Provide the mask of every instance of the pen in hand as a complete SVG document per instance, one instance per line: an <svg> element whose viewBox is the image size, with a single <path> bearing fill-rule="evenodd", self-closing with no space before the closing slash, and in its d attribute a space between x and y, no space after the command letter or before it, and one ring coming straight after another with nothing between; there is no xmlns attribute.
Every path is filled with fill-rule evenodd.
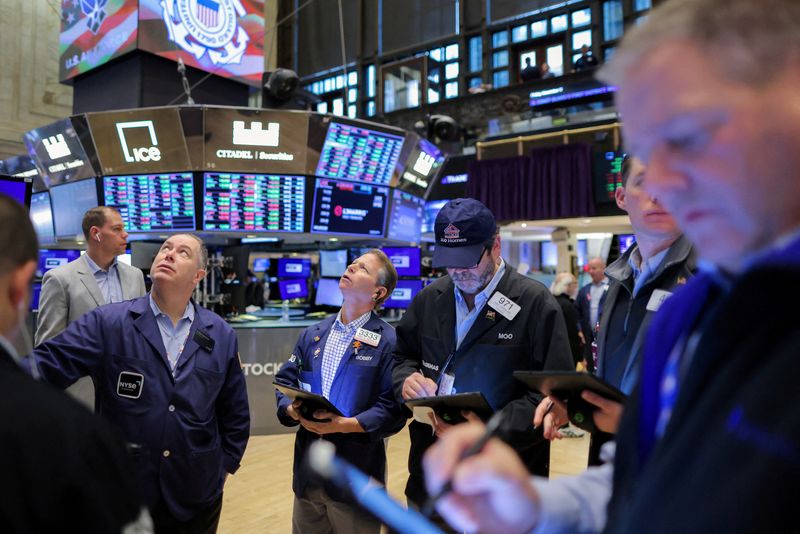
<svg viewBox="0 0 800 534"><path fill-rule="evenodd" d="M459 462L480 452L490 439L495 436L500 429L503 422L503 418L502 411L497 411L487 422L484 434L460 455ZM453 483L452 478L446 482L436 494L429 497L421 508L421 512L427 517L431 516L439 499L453 490Z"/></svg>
<svg viewBox="0 0 800 534"><path fill-rule="evenodd" d="M544 423L544 419L549 413L553 408L555 404L551 399L549 405L542 416L542 424ZM533 427L534 432L538 427L535 424Z"/></svg>

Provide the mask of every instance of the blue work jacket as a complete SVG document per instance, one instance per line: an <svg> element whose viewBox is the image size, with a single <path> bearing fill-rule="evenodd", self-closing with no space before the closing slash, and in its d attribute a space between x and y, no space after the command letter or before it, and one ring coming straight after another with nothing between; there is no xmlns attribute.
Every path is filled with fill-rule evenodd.
<svg viewBox="0 0 800 534"><path fill-rule="evenodd" d="M156 319L150 307L148 295L137 299L102 306L82 316L59 335L38 346L32 354L43 379L57 387L66 388L82 376L91 375L96 389L96 411L121 429L129 445L138 484L147 505L152 507L160 496L176 519L185 521L221 495L225 473L234 473L238 468L249 437L250 421L245 380L238 357L238 344L234 331L217 315L195 304L195 317L173 377Z"/></svg>
<svg viewBox="0 0 800 534"><path fill-rule="evenodd" d="M385 482L386 455L383 439L403 428L406 420L392 390L391 376L393 364L393 353L396 338L394 329L374 313L362 328L381 335L377 348L362 342L356 353L352 341L343 357L334 378L328 399L347 417L355 417L366 433L326 434L322 438L334 444L338 455L381 482ZM276 375L276 382L300 388L300 382L310 385L311 392L322 395L321 370L324 351L330 330L337 316L332 316L306 329L300 336L292 355ZM311 480L307 472L301 468L306 450L310 444L321 437L300 427L296 435L293 486L294 493L302 497ZM287 427L299 424L285 412L292 400L276 391L279 421ZM346 496L333 488L326 486L326 490L331 497L338 500L347 500Z"/></svg>

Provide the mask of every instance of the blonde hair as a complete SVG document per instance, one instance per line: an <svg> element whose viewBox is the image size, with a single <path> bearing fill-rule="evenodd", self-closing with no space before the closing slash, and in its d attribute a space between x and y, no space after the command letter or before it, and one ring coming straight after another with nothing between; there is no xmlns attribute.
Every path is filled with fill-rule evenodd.
<svg viewBox="0 0 800 534"><path fill-rule="evenodd" d="M561 272L556 275L550 287L550 291L554 296L558 296L562 294L567 293L567 289L569 285L573 283L577 283L577 280L574 275L568 272Z"/></svg>

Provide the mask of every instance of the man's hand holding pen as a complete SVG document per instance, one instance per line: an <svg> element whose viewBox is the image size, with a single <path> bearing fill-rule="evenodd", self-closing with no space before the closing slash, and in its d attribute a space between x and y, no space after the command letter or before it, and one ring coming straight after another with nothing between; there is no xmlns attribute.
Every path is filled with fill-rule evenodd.
<svg viewBox="0 0 800 534"><path fill-rule="evenodd" d="M415 372L407 377L404 381L402 391L403 399L408 400L418 398L435 396L437 391L437 384L429 378L425 377L419 372Z"/></svg>

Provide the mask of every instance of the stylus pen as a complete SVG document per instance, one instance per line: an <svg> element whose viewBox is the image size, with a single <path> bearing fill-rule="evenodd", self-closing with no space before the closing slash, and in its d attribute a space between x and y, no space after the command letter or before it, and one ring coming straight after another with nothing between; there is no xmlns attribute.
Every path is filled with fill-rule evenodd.
<svg viewBox="0 0 800 534"><path fill-rule="evenodd" d="M494 437L500 429L503 421L503 415L502 411L496 411L487 423L484 434L468 448L464 451L459 460L459 462L471 456L478 454L492 437ZM435 509L435 506L439 499L453 490L453 484L452 479L449 479L436 494L429 497L425 502L421 510L424 516L430 517Z"/></svg>

